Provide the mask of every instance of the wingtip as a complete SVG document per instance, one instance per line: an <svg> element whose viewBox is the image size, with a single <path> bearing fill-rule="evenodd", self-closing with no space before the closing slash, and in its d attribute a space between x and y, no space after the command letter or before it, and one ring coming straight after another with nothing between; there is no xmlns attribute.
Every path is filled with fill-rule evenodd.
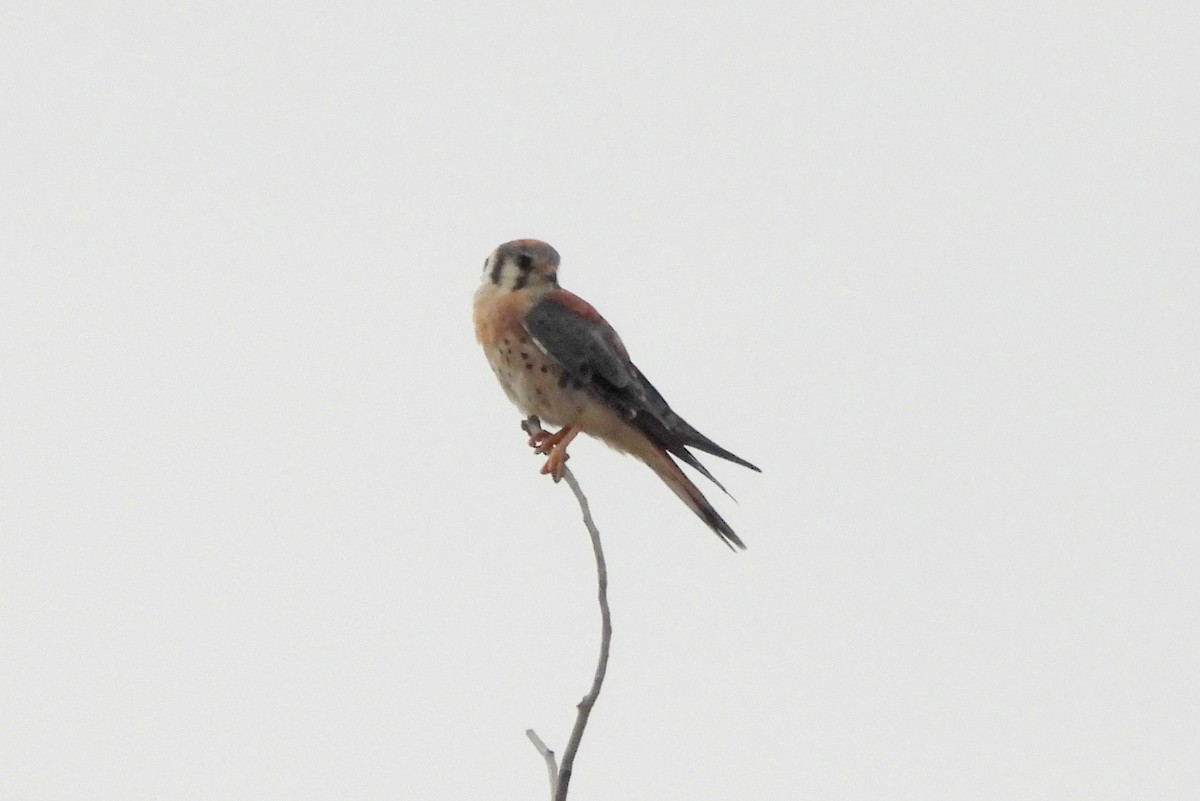
<svg viewBox="0 0 1200 801"><path fill-rule="evenodd" d="M735 553L747 550L747 546L731 531L726 532L717 532L726 546Z"/></svg>
<svg viewBox="0 0 1200 801"><path fill-rule="evenodd" d="M695 431L697 437L685 442L687 446L700 450L756 472L761 473L761 469L755 465L718 445Z"/></svg>
<svg viewBox="0 0 1200 801"><path fill-rule="evenodd" d="M762 470L758 466L743 459L737 458L731 460L735 463L747 468L753 471L761 474Z"/></svg>

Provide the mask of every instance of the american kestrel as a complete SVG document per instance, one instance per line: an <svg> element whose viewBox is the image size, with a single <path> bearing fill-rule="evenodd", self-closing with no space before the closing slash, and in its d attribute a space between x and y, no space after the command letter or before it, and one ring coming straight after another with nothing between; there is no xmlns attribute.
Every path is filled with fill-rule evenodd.
<svg viewBox="0 0 1200 801"><path fill-rule="evenodd" d="M485 261L481 284L474 296L474 320L476 335L498 380L510 400L523 413L559 427L558 433L532 435L529 445L548 458L540 471L561 479L569 443L581 431L645 462L729 547L746 548L744 544L672 458L672 454L724 489L687 448L700 450L759 472L759 468L715 444L678 416L632 362L618 334L590 304L558 286L559 253L548 244L531 238L501 244Z"/></svg>

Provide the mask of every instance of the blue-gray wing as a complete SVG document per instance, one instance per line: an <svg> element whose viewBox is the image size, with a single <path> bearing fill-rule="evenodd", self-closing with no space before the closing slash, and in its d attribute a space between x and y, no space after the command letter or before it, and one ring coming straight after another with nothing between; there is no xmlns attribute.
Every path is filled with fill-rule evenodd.
<svg viewBox="0 0 1200 801"><path fill-rule="evenodd" d="M693 447L757 471L757 467L717 445L694 428L673 411L662 396L631 361L617 333L592 306L566 290L557 289L551 292L535 303L523 318L524 325L540 348L560 365L566 373L588 391L627 419L653 442L698 470L709 479L721 486L686 447Z"/></svg>
<svg viewBox="0 0 1200 801"><path fill-rule="evenodd" d="M555 290L533 305L522 320L526 328L542 350L556 360L572 378L589 387L594 381L615 389L636 389L635 371L619 338L612 328L589 304L564 290Z"/></svg>

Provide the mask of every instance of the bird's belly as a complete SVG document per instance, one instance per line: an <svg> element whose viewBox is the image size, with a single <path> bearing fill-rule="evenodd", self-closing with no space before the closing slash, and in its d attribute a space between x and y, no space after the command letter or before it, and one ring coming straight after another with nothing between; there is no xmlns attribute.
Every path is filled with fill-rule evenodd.
<svg viewBox="0 0 1200 801"><path fill-rule="evenodd" d="M579 384L565 375L561 367L535 348L501 347L488 350L488 360L499 382L512 403L525 415L536 415L544 422L556 426L570 425L576 421L584 411L588 397Z"/></svg>

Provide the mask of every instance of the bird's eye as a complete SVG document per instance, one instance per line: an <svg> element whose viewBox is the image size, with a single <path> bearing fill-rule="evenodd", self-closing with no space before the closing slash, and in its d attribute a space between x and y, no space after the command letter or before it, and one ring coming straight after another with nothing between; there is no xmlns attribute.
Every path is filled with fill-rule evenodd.
<svg viewBox="0 0 1200 801"><path fill-rule="evenodd" d="M532 260L530 256L524 254L517 257L517 261L518 267L523 271L529 271L532 267Z"/></svg>

